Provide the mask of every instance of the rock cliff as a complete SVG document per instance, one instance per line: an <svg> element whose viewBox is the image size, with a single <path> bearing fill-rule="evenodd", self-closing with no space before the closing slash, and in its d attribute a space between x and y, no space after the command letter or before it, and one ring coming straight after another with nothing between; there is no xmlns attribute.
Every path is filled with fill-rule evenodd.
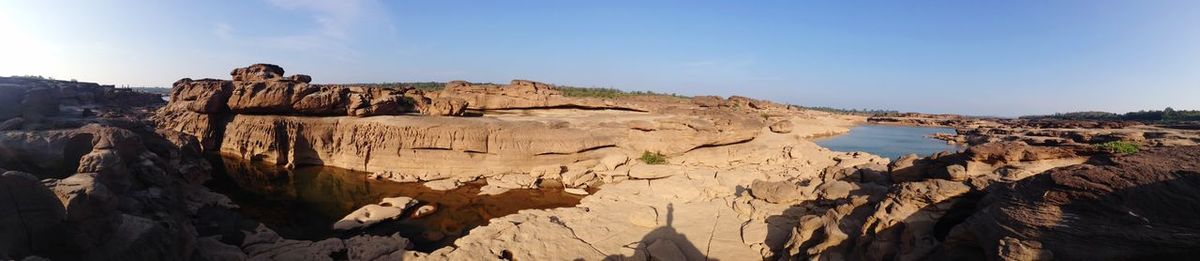
<svg viewBox="0 0 1200 261"><path fill-rule="evenodd" d="M508 174L560 180L566 178L572 187L586 187L604 179L603 175L587 173L612 170L645 151L677 155L697 148L743 142L753 139L767 123L744 112L726 108L703 108L684 102L674 105L646 102L640 108L635 102L563 97L554 87L537 82L518 80L507 86L478 86L455 81L439 93L426 93L412 89L397 90L351 86L311 85L307 76L284 77L282 69L275 65L257 64L232 71L232 81L183 79L175 83L170 103L158 111L157 120L160 128L196 135L207 151L287 166L304 165L323 165L370 172L379 177L400 181L471 180ZM424 114L461 115L465 108L488 111L481 117L430 117ZM576 117L561 117L563 112Z"/></svg>

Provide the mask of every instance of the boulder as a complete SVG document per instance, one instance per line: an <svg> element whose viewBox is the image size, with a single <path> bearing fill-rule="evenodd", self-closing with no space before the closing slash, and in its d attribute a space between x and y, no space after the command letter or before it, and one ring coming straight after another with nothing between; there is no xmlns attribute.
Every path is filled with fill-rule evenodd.
<svg viewBox="0 0 1200 261"><path fill-rule="evenodd" d="M227 81L210 79L193 80L187 78L174 82L170 96L170 106L194 112L201 113L211 114L224 112L228 110L227 101L232 93L233 86L231 82Z"/></svg>
<svg viewBox="0 0 1200 261"><path fill-rule="evenodd" d="M815 197L812 188L807 189L791 182L783 181L767 181L755 180L750 187L750 193L753 197L764 200L768 202L780 204L795 202L811 199Z"/></svg>
<svg viewBox="0 0 1200 261"><path fill-rule="evenodd" d="M920 164L920 158L915 154L909 154L901 157L895 161L891 162L888 167L892 181L897 183L906 182L919 181L925 177L925 173L924 164Z"/></svg>
<svg viewBox="0 0 1200 261"><path fill-rule="evenodd" d="M352 212L333 224L333 229L338 230L348 230L364 228L384 221L398 218L406 209L419 203L414 199L406 197L394 197L392 198L383 198L379 204L373 204L364 206Z"/></svg>
<svg viewBox="0 0 1200 261"><path fill-rule="evenodd" d="M784 134L792 132L793 125L791 121L787 120L783 120L774 123L769 126L769 128L772 132L777 133Z"/></svg>
<svg viewBox="0 0 1200 261"><path fill-rule="evenodd" d="M265 81L275 79L283 78L284 71L279 65L258 63L247 67L234 69L230 74L231 74L233 81Z"/></svg>
<svg viewBox="0 0 1200 261"><path fill-rule="evenodd" d="M27 173L0 169L0 207L0 235L0 258L25 256L40 252L51 251L54 246L63 240L69 239L66 235L62 225L65 215L65 211L53 192L43 186L35 176Z"/></svg>
<svg viewBox="0 0 1200 261"><path fill-rule="evenodd" d="M449 97L447 98L432 98L429 104L422 113L427 115L442 116L462 116L468 105L467 101L460 98Z"/></svg>
<svg viewBox="0 0 1200 261"><path fill-rule="evenodd" d="M954 181L963 181L968 180L969 176L965 167L961 165L952 165L946 166L946 172L948 175L948 179Z"/></svg>

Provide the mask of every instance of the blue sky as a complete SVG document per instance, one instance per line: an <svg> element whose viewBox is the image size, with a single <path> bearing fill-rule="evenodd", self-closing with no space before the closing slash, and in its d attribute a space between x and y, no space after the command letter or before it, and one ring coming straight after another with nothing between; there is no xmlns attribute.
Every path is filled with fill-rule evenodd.
<svg viewBox="0 0 1200 261"><path fill-rule="evenodd" d="M290 73L306 73L323 83L466 80L480 82L504 82L516 78L579 86L595 86L696 95L742 95L802 105L1005 116L1083 110L1200 109L1200 2L1194 1L734 1L287 1L32 1L0 0L0 75L41 75L111 84L166 86L180 78L227 78L230 69L258 62L280 64Z"/></svg>

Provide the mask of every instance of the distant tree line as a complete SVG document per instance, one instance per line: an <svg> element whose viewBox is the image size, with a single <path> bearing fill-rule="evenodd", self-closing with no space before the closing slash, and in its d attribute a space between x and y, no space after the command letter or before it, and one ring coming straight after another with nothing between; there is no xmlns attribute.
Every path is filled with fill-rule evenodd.
<svg viewBox="0 0 1200 261"><path fill-rule="evenodd" d="M650 91L626 91L614 88L600 87L581 87L557 85L555 86L564 96L571 97L585 97L608 98L614 98L630 96L643 96L647 95L658 96L665 96L683 98L688 98L688 96L681 95L674 93L661 93Z"/></svg>
<svg viewBox="0 0 1200 261"><path fill-rule="evenodd" d="M38 80L46 80L57 81L59 80L53 77L47 77L39 75L15 75L10 77L15 78L33 79ZM71 79L68 81L74 82L78 81L75 79Z"/></svg>
<svg viewBox="0 0 1200 261"><path fill-rule="evenodd" d="M564 96L575 97L617 98L618 97L648 95L680 97L687 98L687 96L680 95L673 93L660 93L649 91L626 91L614 88L598 87L580 87L560 85L552 85L560 91ZM394 88L396 89L410 87L424 91L440 91L445 88L446 82L432 82L394 82L372 83L363 83L347 84L351 85L382 88ZM495 85L500 85L493 83L470 83L473 85L482 85L486 84Z"/></svg>
<svg viewBox="0 0 1200 261"><path fill-rule="evenodd" d="M424 91L440 91L445 88L446 82L435 82L431 81L429 82L394 82L372 83L364 83L346 84L349 85L370 87L400 89L409 87ZM479 83L471 83L475 85Z"/></svg>
<svg viewBox="0 0 1200 261"><path fill-rule="evenodd" d="M1200 121L1200 110L1177 110L1169 107L1163 110L1145 110L1120 114L1107 112L1095 111L1060 113L1048 115L1022 116L1021 119L1060 119L1083 120L1120 120L1150 122L1164 122L1187 121Z"/></svg>
<svg viewBox="0 0 1200 261"><path fill-rule="evenodd" d="M892 110L870 109L847 109L827 107L811 107L805 106L791 105L803 109L827 112L831 113L842 114L856 115L871 116L901 116L899 111Z"/></svg>

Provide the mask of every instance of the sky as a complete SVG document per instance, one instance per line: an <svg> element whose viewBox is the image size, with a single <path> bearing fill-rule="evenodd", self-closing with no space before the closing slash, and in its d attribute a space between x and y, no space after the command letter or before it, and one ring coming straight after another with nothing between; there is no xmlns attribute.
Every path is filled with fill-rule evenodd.
<svg viewBox="0 0 1200 261"><path fill-rule="evenodd" d="M1181 0L1111 1L1106 0L922 1L382 1L355 0L73 1L0 0L0 75L34 75L118 85L167 87L180 78L229 78L231 69L257 63L279 64L289 73L310 74L317 83L335 83L461 80L504 83L512 79L527 79L563 85L652 91L688 95L740 95L799 105L999 116L1010 116L1092 110L1120 112L1148 109L1200 109L1200 1Z"/></svg>

